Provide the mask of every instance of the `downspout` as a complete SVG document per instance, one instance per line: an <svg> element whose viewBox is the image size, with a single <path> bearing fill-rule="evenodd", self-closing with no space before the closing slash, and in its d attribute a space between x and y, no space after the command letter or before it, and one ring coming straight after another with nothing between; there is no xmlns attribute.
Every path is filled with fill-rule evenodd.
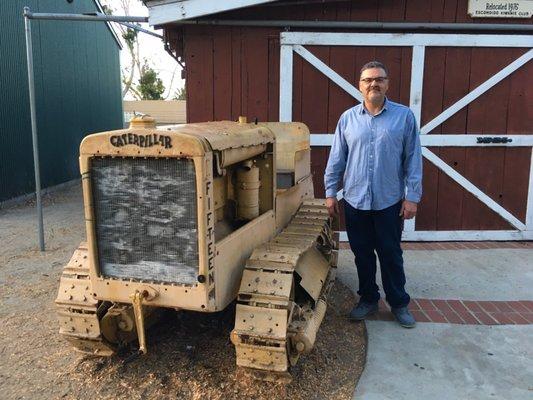
<svg viewBox="0 0 533 400"><path fill-rule="evenodd" d="M199 19L195 20L187 20L177 21L176 24L181 25L199 25L222 26L240 26L263 27L302 28L317 28L349 29L394 30L409 30L448 31L452 30L469 31L533 31L533 25L529 24L498 24L492 23L488 24L460 23L430 23L392 22L368 22L346 21L313 21L291 20L226 20L204 19Z"/></svg>

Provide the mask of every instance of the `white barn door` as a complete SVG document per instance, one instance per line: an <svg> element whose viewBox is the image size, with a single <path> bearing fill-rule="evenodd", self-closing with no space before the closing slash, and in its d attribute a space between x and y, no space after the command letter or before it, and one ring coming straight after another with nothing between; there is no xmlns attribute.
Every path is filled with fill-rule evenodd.
<svg viewBox="0 0 533 400"><path fill-rule="evenodd" d="M515 230L456 231L416 231L414 219L406 221L402 238L409 241L526 240L533 240L533 153L530 165L526 217L522 222L426 147L492 147L496 146L513 147L533 147L533 134L521 135L427 135L431 131L533 58L533 40L532 36L512 35L467 35L445 34L371 34L349 33L295 32L282 32L280 40L280 121L292 121L293 87L293 57L295 52L358 101L362 102L362 94L355 87L304 47L308 45L317 46L412 46L412 63L410 89L410 107L420 125L425 55L425 47L506 47L527 48L531 49L509 64L423 126L419 126L421 134L422 154L430 162L508 222ZM311 133L311 146L331 146L332 135ZM341 232L341 240L347 240L345 232ZM343 198L340 191L337 198Z"/></svg>

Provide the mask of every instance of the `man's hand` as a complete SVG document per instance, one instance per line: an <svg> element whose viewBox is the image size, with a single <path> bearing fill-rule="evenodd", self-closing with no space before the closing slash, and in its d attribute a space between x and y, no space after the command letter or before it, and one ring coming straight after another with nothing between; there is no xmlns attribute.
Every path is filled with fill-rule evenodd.
<svg viewBox="0 0 533 400"><path fill-rule="evenodd" d="M326 199L326 206L328 210L330 217L334 217L339 215L339 205L336 197L329 197L327 198Z"/></svg>
<svg viewBox="0 0 533 400"><path fill-rule="evenodd" d="M416 215L417 209L417 203L406 200L404 200L401 207L400 213L399 215L404 219L411 219Z"/></svg>

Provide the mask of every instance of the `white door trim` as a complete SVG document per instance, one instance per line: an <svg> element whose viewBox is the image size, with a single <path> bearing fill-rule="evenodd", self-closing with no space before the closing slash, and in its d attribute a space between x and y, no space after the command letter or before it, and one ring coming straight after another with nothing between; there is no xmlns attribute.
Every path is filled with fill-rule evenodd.
<svg viewBox="0 0 533 400"><path fill-rule="evenodd" d="M413 48L410 96L410 106L419 124L421 114L425 50L426 46L469 47L533 47L533 37L521 35L391 34L327 33L309 32L282 32L280 36L280 121L292 121L292 104L293 52L298 54L358 101L362 102L362 95L356 88L302 45L353 46L408 46ZM403 240L533 240L533 152L531 159L526 218L525 223L519 220L428 149L427 146L452 146L485 147L496 146L513 147L520 146L533 147L533 135L426 135L432 130L533 58L533 50L531 49L487 80L421 128L422 155L518 230L484 231L415 231L415 219L406 221L403 234ZM311 146L331 146L331 134L311 134ZM494 138L507 139L500 143L485 143L482 138ZM346 239L345 234L341 232L341 238ZM337 197L343 198L340 191Z"/></svg>
<svg viewBox="0 0 533 400"><path fill-rule="evenodd" d="M361 92L346 80L343 78L332 69L324 63L313 54L302 46L296 44L293 48L295 52L299 54L303 58L320 71L331 79L335 83L349 94L360 102L363 101L363 96Z"/></svg>
<svg viewBox="0 0 533 400"><path fill-rule="evenodd" d="M421 135L420 139L422 147L533 147L533 134L521 135L507 135L503 134L487 135L478 135L441 134L437 135ZM333 134L311 134L311 146L331 146L333 141ZM505 139L507 143L485 143L483 139L490 139L495 137Z"/></svg>
<svg viewBox="0 0 533 400"><path fill-rule="evenodd" d="M490 35L458 34L408 34L340 33L318 32L282 32L280 35L280 45L315 45L338 46L395 46L409 47L418 45L432 47L521 47L528 48L533 47L533 37L526 35Z"/></svg>

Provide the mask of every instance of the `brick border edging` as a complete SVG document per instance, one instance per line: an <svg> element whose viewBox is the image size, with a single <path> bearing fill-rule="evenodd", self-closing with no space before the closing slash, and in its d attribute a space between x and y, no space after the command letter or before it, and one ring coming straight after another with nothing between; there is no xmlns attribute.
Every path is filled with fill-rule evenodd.
<svg viewBox="0 0 533 400"><path fill-rule="evenodd" d="M533 249L533 241L506 241L502 242L494 241L485 241L477 242L474 241L470 242L402 242L402 250L449 250L482 249ZM339 244L341 249L349 249L349 245L347 242L343 242Z"/></svg>
<svg viewBox="0 0 533 400"><path fill-rule="evenodd" d="M526 300L512 301L478 301L431 299L412 299L409 308L417 322L429 322L458 324L481 325L522 325L533 324L533 301ZM377 314L367 319L382 320L394 320L394 316L391 314L390 309L383 300L380 300L380 310Z"/></svg>

